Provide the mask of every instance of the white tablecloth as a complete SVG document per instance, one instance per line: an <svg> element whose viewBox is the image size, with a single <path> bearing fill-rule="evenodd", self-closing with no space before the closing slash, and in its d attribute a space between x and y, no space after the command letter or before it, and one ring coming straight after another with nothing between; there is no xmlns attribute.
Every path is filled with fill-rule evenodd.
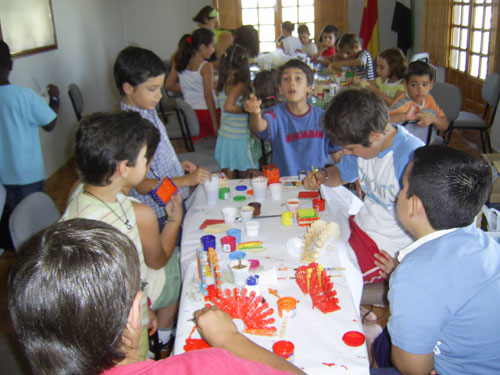
<svg viewBox="0 0 500 375"><path fill-rule="evenodd" d="M356 199L348 204L344 202L354 196L344 188L323 188L323 192L328 204L327 210L319 213L320 218L327 222L334 221L340 225L341 235L330 250L325 249L318 263L325 267L345 267L344 271L333 272L342 276L332 278L341 309L327 314L312 308L311 298L303 294L294 280L281 280L272 288L277 289L280 296L291 296L298 300L296 316L289 319L284 337L279 338L282 321L278 314L277 298L269 293L267 287L261 289L261 294L274 310L273 316L276 320L277 336L271 337L248 335L253 341L270 350L274 342L283 339L291 341L295 344L294 363L310 374L369 374L368 358L365 344L359 347L348 347L341 338L348 331L363 331L359 315L359 304L362 287L362 278L353 254L347 243L349 232L347 217L351 208L356 206ZM205 219L222 219L221 209L228 206L239 207L253 201L253 197L247 196L246 202L235 202L232 198L236 195L244 195L234 189L236 185L251 185L248 180L230 180L231 196L229 200L219 200L217 205L208 205L203 187L198 187L190 198L189 209L184 220L184 224L181 249L181 267L183 278L183 285L174 351L175 354L182 353L185 342L194 325L190 320L195 310L203 307L205 303L199 289L195 250L201 246L200 237L205 234L198 228ZM247 259L258 259L261 263L259 269L251 272L260 272L274 267L278 268L285 267L291 268L303 265L298 258L290 256L286 249L286 243L292 237L303 237L307 228L298 226L295 221L290 227L282 226L280 217L258 219L260 226L259 237L247 237L243 225L237 221L233 227L242 229L242 241L263 241L266 252L247 255ZM283 189L282 200L272 201L269 190L266 200L262 202L261 215L279 214L286 210L285 200L296 197L303 188ZM223 287L233 288L232 277L228 267L228 254L221 252L220 238L227 233L216 235L217 252L222 271ZM300 208L311 208L313 202L309 199L302 199ZM293 271L276 271L280 277L295 275ZM243 327L242 321L235 321L240 331ZM197 331L192 338L199 338Z"/></svg>

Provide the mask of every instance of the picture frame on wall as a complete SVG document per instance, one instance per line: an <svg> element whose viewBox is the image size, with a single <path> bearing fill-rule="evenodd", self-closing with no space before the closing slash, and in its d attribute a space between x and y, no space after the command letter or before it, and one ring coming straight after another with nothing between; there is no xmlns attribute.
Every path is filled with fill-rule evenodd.
<svg viewBox="0 0 500 375"><path fill-rule="evenodd" d="M13 57L21 56L43 52L48 50L57 49L57 42L51 0L0 0L0 39L4 40L9 46Z"/></svg>

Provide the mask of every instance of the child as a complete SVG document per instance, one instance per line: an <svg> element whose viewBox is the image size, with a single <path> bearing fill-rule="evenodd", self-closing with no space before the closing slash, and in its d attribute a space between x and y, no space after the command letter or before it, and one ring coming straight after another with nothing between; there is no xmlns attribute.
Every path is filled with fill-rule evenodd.
<svg viewBox="0 0 500 375"><path fill-rule="evenodd" d="M169 217L160 234L153 210L148 206L136 202L126 196L123 192L133 188L143 180L159 140L159 131L136 112L121 112L116 114L107 114L97 113L83 118L76 135L75 161L79 174L83 181L73 193L62 219L87 218L107 222L128 235L135 245L141 262L141 277L148 282L147 295L151 302L151 309L158 312L160 340L165 344L169 342L172 331L173 318L177 310L177 303L180 292L180 274L179 255L175 243L183 217L180 194L174 196L164 209Z"/></svg>
<svg viewBox="0 0 500 375"><path fill-rule="evenodd" d="M175 57L175 69L179 76L179 82L185 101L194 109L199 122L200 132L197 139L216 135L219 127L219 122L220 112L217 111L216 98L213 88L214 72L213 66L205 60L209 59L215 50L215 37L213 31L203 28L195 30L195 31L181 43L179 51Z"/></svg>
<svg viewBox="0 0 500 375"><path fill-rule="evenodd" d="M120 105L121 110L138 112L141 116L155 126L160 131L160 141L145 180L129 193L141 202L153 208L161 230L166 219L165 210L160 206L147 194L159 184L159 180L168 176L181 190L183 198L187 198L189 194L189 187L204 183L211 175L209 171L204 168L200 168L188 160L180 162L171 144L164 125L159 118L155 108L162 96L161 91L165 78L166 69L161 59L151 51L138 47L130 46L120 52L114 64L114 75L115 83L123 99Z"/></svg>
<svg viewBox="0 0 500 375"><path fill-rule="evenodd" d="M239 45L231 45L220 59L219 79L217 88L219 103L222 109L221 124L215 150L215 158L228 178L246 178L248 169L255 167L251 156L248 142L250 134L248 123L248 114L243 111L242 104L243 100L249 97L251 90L251 84L248 55L246 49Z"/></svg>
<svg viewBox="0 0 500 375"><path fill-rule="evenodd" d="M300 41L298 38L291 36L294 29L295 25L288 21L282 22L281 28L282 34L279 39L280 47L286 55L296 56L296 50L301 50L302 46Z"/></svg>
<svg viewBox="0 0 500 375"><path fill-rule="evenodd" d="M399 48L394 47L385 50L379 54L376 60L376 72L378 76L374 81L370 81L373 90L379 94L387 105L390 107L393 103L395 99L406 92L404 85L404 77L407 67L407 59Z"/></svg>
<svg viewBox="0 0 500 375"><path fill-rule="evenodd" d="M333 25L325 25L322 30L319 37L319 42L323 44L323 48L320 52L317 57L317 61L321 63L327 67L334 58L336 52L335 47L336 40L338 35L338 28Z"/></svg>
<svg viewBox="0 0 500 375"><path fill-rule="evenodd" d="M434 125L430 142L437 136L437 131L445 131L448 127L448 121L444 113L439 107L430 93L434 83L435 75L435 71L433 67L427 63L422 61L416 61L409 64L405 76L405 82L406 94L403 94L396 98L389 110L390 118L391 122L396 123L406 124L406 129L412 134L426 143L428 132L428 126Z"/></svg>
<svg viewBox="0 0 500 375"><path fill-rule="evenodd" d="M401 188L401 178L414 150L423 143L409 134L403 127L389 124L387 109L381 98L369 89L348 89L342 91L333 98L325 115L324 128L333 143L343 147L343 155L339 164L320 171L315 174L309 173L304 180L304 186L308 189L319 189L320 185L337 186L359 179L365 195L363 207L356 216L350 218L351 235L349 241L357 257L366 284L382 281L387 272L380 268L384 262L392 263L396 252L410 243L411 239L398 222L394 210L397 195Z"/></svg>
<svg viewBox="0 0 500 375"><path fill-rule="evenodd" d="M338 49L337 57L330 65L331 68L337 70L344 66L350 67L354 74L362 79L369 80L374 80L374 75L372 57L368 51L362 48L362 46L357 36L352 33L347 33L340 38L337 45Z"/></svg>
<svg viewBox="0 0 500 375"><path fill-rule="evenodd" d="M305 53L312 59L317 55L318 51L317 47L313 40L310 39L310 33L308 28L307 25L303 24L298 26L298 31L299 39L302 44L302 48L301 50Z"/></svg>
<svg viewBox="0 0 500 375"><path fill-rule="evenodd" d="M397 211L400 221L417 240L398 254L399 264L391 276L389 294L391 314L387 327L392 341L392 360L396 368L403 373L420 373L459 374L500 374L500 338L498 334L500 330L500 246L496 241L474 225L474 219L488 198L491 185L491 173L487 164L463 152L440 145L422 147L416 150L403 178L403 188L398 196ZM386 331L374 341L374 350L384 352L387 358L376 357L379 366L390 366L391 344Z"/></svg>
<svg viewBox="0 0 500 375"><path fill-rule="evenodd" d="M140 301L143 294L139 262L134 244L124 235L110 225L92 220L75 219L52 225L31 242L30 251L23 252L9 274L9 307L17 335L35 373L44 375L61 374L87 375L94 374L212 374L304 374L288 361L260 347L241 334L226 313L214 307L206 307L195 312L196 325L202 337L214 347L203 350L198 350L170 357L156 362L151 360L140 362L137 353L138 336L140 332Z"/></svg>
<svg viewBox="0 0 500 375"><path fill-rule="evenodd" d="M278 167L282 176L296 176L300 170L310 169L312 164L316 167L324 167L332 147L320 126L325 111L307 103L307 95L312 92L313 72L308 65L297 59L291 59L279 68L278 77L281 92L287 101L273 107L261 114L261 100L253 98L245 102L245 109L250 115L250 122L251 128L261 139L270 139L273 151L273 161Z"/></svg>

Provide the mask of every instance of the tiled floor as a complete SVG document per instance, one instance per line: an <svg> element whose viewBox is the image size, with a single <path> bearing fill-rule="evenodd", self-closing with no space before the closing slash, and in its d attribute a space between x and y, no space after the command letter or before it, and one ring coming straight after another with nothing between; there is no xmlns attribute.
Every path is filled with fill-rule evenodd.
<svg viewBox="0 0 500 375"><path fill-rule="evenodd" d="M71 187L77 178L76 171L71 160L46 181L46 190L55 202L59 210L63 210ZM0 257L0 334L13 332L7 308L7 279L8 271L16 258L16 254L11 249ZM460 134L455 132L449 146L465 151L476 157L480 157L481 153L479 145L480 141L478 135L471 131L471 132ZM373 308L379 319L381 324L385 326L389 315L387 308ZM179 153L183 152L183 145L181 141L174 141L174 147Z"/></svg>

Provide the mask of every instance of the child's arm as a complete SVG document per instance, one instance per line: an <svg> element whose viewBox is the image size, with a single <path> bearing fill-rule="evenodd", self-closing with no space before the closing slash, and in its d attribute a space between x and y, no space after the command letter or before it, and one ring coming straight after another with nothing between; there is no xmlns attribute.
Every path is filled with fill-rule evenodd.
<svg viewBox="0 0 500 375"><path fill-rule="evenodd" d="M392 361L397 370L404 374L413 375L425 375L429 374L433 370L434 364L434 356L432 352L427 354L416 354L407 352L401 349L394 345L392 345L391 356Z"/></svg>
<svg viewBox="0 0 500 375"><path fill-rule="evenodd" d="M145 195L147 194L152 190L159 184L160 180L156 179L148 178L146 178L138 184L135 188L138 193Z"/></svg>
<svg viewBox="0 0 500 375"><path fill-rule="evenodd" d="M199 310L194 313L198 329L202 338L212 346L227 350L232 354L240 358L249 360L265 364L277 370L292 372L298 374L305 374L301 370L296 367L290 362L256 344L239 332L229 315L216 307L206 307L201 310Z"/></svg>
<svg viewBox="0 0 500 375"><path fill-rule="evenodd" d="M210 64L204 64L200 72L202 76L203 80L203 88L204 96L211 119L214 130L216 136L218 132L219 125L217 117L215 104L213 92L213 66Z"/></svg>
<svg viewBox="0 0 500 375"><path fill-rule="evenodd" d="M174 58L172 56L171 63L171 69L169 73L165 82L165 89L170 91L177 92L181 93L181 89L178 76L178 72L176 71L174 62Z"/></svg>
<svg viewBox="0 0 500 375"><path fill-rule="evenodd" d="M383 278L387 280L396 267L400 263L388 253L384 250L381 250L380 253L374 253L374 256L377 260L373 263L380 268L379 275L383 277Z"/></svg>
<svg viewBox="0 0 500 375"><path fill-rule="evenodd" d="M254 97L246 101L244 105L244 110L249 113L251 130L255 133L261 132L266 130L268 126L267 120L263 119L261 115L261 111L260 106L262 101Z"/></svg>
<svg viewBox="0 0 500 375"><path fill-rule="evenodd" d="M197 167L194 171L188 171L188 174L184 176L170 178L178 187L194 186L198 184L203 184L207 180L211 179L211 172L205 168L201 167ZM184 166L182 167L186 170Z"/></svg>
<svg viewBox="0 0 500 375"><path fill-rule="evenodd" d="M181 194L177 193L171 199L165 208L168 218L161 233L160 234L157 220L153 210L148 206L137 203L133 203L138 228L144 255L145 262L150 268L159 269L165 265L175 249L175 244L178 232L182 222L182 213Z"/></svg>
<svg viewBox="0 0 500 375"><path fill-rule="evenodd" d="M240 82L230 88L226 101L224 105L224 111L226 112L239 114L244 113L244 111L242 107L236 105L236 102L243 92L244 88L244 86L242 82Z"/></svg>
<svg viewBox="0 0 500 375"><path fill-rule="evenodd" d="M335 69L339 69L343 66L358 67L363 65L363 62L359 59L351 59L341 60L335 59L331 62L330 66Z"/></svg>
<svg viewBox="0 0 500 375"><path fill-rule="evenodd" d="M316 190L320 188L321 184L325 184L327 186L333 187L343 185L347 183L341 179L340 173L336 166L331 166L315 173L309 172L307 176L303 179L303 184L306 189L312 190Z"/></svg>
<svg viewBox="0 0 500 375"><path fill-rule="evenodd" d="M416 104L412 103L411 104L407 112L397 112L397 109L393 111L389 112L389 118L391 123L396 123L396 124L405 122L406 121L414 121L419 120L418 113L419 115L420 109Z"/></svg>
<svg viewBox="0 0 500 375"><path fill-rule="evenodd" d="M390 107L400 95L406 93L403 91L397 91L395 96L391 97L387 95L382 91L380 90L376 84L376 80L369 80L370 85L370 89L371 89L379 95L384 101L387 106Z"/></svg>

